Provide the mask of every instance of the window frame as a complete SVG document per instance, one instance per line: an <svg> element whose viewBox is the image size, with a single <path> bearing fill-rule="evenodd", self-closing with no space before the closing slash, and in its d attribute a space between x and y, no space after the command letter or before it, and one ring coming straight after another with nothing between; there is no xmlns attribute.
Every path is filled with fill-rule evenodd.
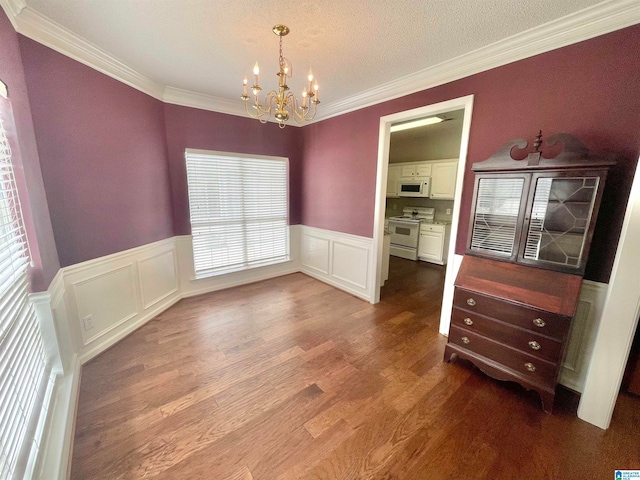
<svg viewBox="0 0 640 480"><path fill-rule="evenodd" d="M290 162L288 157L260 155L220 151L186 148L185 153L185 166L187 185L189 216L191 231L192 258L193 264L193 280L197 280L220 276L226 274L247 271L291 261L290 220ZM276 259L250 262L246 260L247 242L247 236L243 236L243 246L245 253L245 262L239 265L218 267L198 270L195 254L194 222L192 212L192 187L189 180L189 155L209 156L241 162L255 160L279 162L285 165L285 185L286 191L284 196L286 204L284 215L282 219L285 223L285 255ZM242 218L246 218L244 210Z"/></svg>

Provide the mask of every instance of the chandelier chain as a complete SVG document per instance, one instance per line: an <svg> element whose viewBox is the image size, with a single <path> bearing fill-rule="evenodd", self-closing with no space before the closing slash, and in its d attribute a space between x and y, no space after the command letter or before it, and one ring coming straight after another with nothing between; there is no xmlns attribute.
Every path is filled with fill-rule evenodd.
<svg viewBox="0 0 640 480"><path fill-rule="evenodd" d="M284 65L285 61L284 63L283 46L283 36L280 36L279 39L279 65L281 68L281 72Z"/></svg>

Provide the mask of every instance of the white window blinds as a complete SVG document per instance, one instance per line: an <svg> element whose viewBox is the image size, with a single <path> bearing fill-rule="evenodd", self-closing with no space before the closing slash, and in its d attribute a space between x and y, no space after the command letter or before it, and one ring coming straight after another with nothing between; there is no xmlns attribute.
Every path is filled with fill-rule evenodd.
<svg viewBox="0 0 640 480"><path fill-rule="evenodd" d="M478 184L476 207L471 244L471 249L488 251L494 254L509 256L513 253L517 222L524 184L524 178L481 178Z"/></svg>
<svg viewBox="0 0 640 480"><path fill-rule="evenodd" d="M0 116L0 475L0 479L21 478L34 448L36 427L44 408L50 369L46 364L38 321L28 298L27 267L29 263L26 240L11 160L11 153L3 121ZM8 113L3 111L3 117Z"/></svg>
<svg viewBox="0 0 640 480"><path fill-rule="evenodd" d="M196 150L186 150L186 160L195 275L199 278L253 268L289 260L289 232L287 222L288 200L288 160L281 158L249 156Z"/></svg>

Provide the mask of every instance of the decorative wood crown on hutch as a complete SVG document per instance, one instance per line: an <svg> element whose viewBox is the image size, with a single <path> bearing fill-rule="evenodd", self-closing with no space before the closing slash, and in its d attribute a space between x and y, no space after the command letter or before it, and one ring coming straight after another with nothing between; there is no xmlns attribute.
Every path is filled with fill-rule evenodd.
<svg viewBox="0 0 640 480"><path fill-rule="evenodd" d="M472 169L476 174L467 250L468 254L580 275L584 273L585 268L608 168L615 164L613 156L593 153L574 136L564 133L549 137L543 146L541 131L533 143L533 150L526 155L527 141L523 139L513 140L505 144L487 160L473 164Z"/></svg>

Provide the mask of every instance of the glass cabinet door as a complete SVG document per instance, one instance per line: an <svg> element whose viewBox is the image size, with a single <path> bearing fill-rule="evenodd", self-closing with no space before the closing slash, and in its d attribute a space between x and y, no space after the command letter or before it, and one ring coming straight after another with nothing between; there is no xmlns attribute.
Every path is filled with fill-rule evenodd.
<svg viewBox="0 0 640 480"><path fill-rule="evenodd" d="M528 181L528 176L516 176L502 175L498 177L489 177L479 176L476 186L475 205L471 236L469 247L472 252L507 259L515 260L518 249L517 243L521 229L522 219L522 204L526 201Z"/></svg>
<svg viewBox="0 0 640 480"><path fill-rule="evenodd" d="M526 263L543 263L568 271L581 268L585 243L587 239L600 179L600 176L539 176L535 175L532 182L534 194L528 217L528 223L524 245L521 249L521 259Z"/></svg>

